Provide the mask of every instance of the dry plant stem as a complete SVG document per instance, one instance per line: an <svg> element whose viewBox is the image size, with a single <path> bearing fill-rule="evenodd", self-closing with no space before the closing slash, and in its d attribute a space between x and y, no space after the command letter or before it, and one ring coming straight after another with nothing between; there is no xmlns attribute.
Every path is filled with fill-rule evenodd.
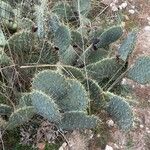
<svg viewBox="0 0 150 150"><path fill-rule="evenodd" d="M127 70L117 78L115 82L109 87L107 91L110 91L119 81L125 77L127 72L129 69Z"/></svg>
<svg viewBox="0 0 150 150"><path fill-rule="evenodd" d="M3 138L2 140L2 134L0 130L0 138L2 146L2 150L5 150Z"/></svg>
<svg viewBox="0 0 150 150"><path fill-rule="evenodd" d="M107 6L97 15L93 21L95 21L98 16L99 18L101 14L106 11L109 7L109 5Z"/></svg>
<svg viewBox="0 0 150 150"><path fill-rule="evenodd" d="M59 130L58 131L62 136L65 140L68 146L68 150L71 150L69 143L69 142L63 133Z"/></svg>

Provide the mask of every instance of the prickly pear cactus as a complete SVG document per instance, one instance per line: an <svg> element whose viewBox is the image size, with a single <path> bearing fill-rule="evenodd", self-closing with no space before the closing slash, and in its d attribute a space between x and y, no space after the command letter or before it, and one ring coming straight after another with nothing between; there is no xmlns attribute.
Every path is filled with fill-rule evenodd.
<svg viewBox="0 0 150 150"><path fill-rule="evenodd" d="M35 107L29 106L25 107L23 107L16 110L12 113L9 119L7 128L9 129L13 129L13 128L23 124L28 121L33 117L35 111L34 108Z"/></svg>
<svg viewBox="0 0 150 150"><path fill-rule="evenodd" d="M9 39L7 43L8 43L7 45L8 49L12 50L11 51L19 54L20 53L29 53L29 52L32 48L33 47L34 37L32 33L28 31L22 31L17 33L16 33L10 38Z"/></svg>
<svg viewBox="0 0 150 150"><path fill-rule="evenodd" d="M14 18L14 15L13 10L11 6L12 5L10 5L7 3L1 0L0 1L1 6L0 13L0 20L10 20Z"/></svg>
<svg viewBox="0 0 150 150"><path fill-rule="evenodd" d="M92 128L97 125L97 120L99 119L93 116L88 116L84 114L87 113L87 110L90 100L88 97L88 93L82 85L78 80L74 79L65 78L64 76L59 74L58 72L49 70L45 70L37 74L33 80L33 82L32 86L33 90L26 98L28 98L32 101L32 105L35 109L35 112L40 115L52 122L55 122L60 128L65 129L71 130L73 129ZM73 112L74 110L75 112L75 118L67 118L67 116L64 120L65 115L61 112L65 112L69 114ZM72 124L69 125L69 127L65 127L68 121L72 122L76 122L76 125ZM81 115L82 116L78 117L78 112L80 115L80 111L82 111ZM76 121L80 120L81 118L81 123ZM85 120L86 124L82 124ZM21 98L25 100L25 97ZM61 123L62 127L60 125Z"/></svg>
<svg viewBox="0 0 150 150"><path fill-rule="evenodd" d="M68 130L81 129L86 129L95 128L99 121L99 119L97 117L93 116L88 116L86 113L78 111L69 111L71 112L67 112L63 114L63 118L59 124L58 126L60 126L58 127L64 130Z"/></svg>
<svg viewBox="0 0 150 150"><path fill-rule="evenodd" d="M9 116L12 112L12 108L9 106L4 104L0 104L0 115L5 115Z"/></svg>
<svg viewBox="0 0 150 150"><path fill-rule="evenodd" d="M133 51L136 43L137 33L136 31L133 31L129 33L127 37L123 42L118 51L118 54L121 59L125 61L127 60L129 56Z"/></svg>
<svg viewBox="0 0 150 150"><path fill-rule="evenodd" d="M0 65L2 66L6 66L11 64L12 62L11 58L7 56L7 55L4 51L4 50L0 48Z"/></svg>
<svg viewBox="0 0 150 150"><path fill-rule="evenodd" d="M87 72L89 77L90 77L95 80L101 85L103 85L100 83L102 83L104 79L108 79L108 81L110 80L114 80L125 71L123 69L125 65L125 63L121 60L119 61L115 58L104 58L106 59L102 59L102 60L95 63L90 64L86 66Z"/></svg>
<svg viewBox="0 0 150 150"><path fill-rule="evenodd" d="M98 39L97 43L93 45L97 48L103 48L114 42L120 38L122 36L123 32L122 27L120 26L114 26L116 27L112 27L103 32Z"/></svg>
<svg viewBox="0 0 150 150"><path fill-rule="evenodd" d="M108 102L106 108L106 110L111 117L115 120L119 127L123 130L128 130L132 127L133 123L133 115L131 107L129 105L124 98L118 96L111 93L105 93L106 98Z"/></svg>
<svg viewBox="0 0 150 150"><path fill-rule="evenodd" d="M61 108L63 108L64 111L86 111L88 107L89 101L89 99L86 91L82 85L81 83L76 80L70 79L67 80L67 81L70 85L67 92L67 96L65 97L61 100L59 106L60 104Z"/></svg>
<svg viewBox="0 0 150 150"><path fill-rule="evenodd" d="M144 57L140 57L138 60L137 59L134 65L128 70L127 77L141 84L149 84L150 82L150 56L142 56Z"/></svg>
<svg viewBox="0 0 150 150"><path fill-rule="evenodd" d="M6 42L6 39L2 30L1 29L0 27L0 47L1 47L5 46Z"/></svg>
<svg viewBox="0 0 150 150"><path fill-rule="evenodd" d="M36 112L45 118L53 122L59 122L59 121L61 118L61 114L60 114L58 106L56 105L53 99L49 96L48 96L42 92L38 91L34 91L31 93L31 97L30 95L32 102L32 104L36 110Z"/></svg>
<svg viewBox="0 0 150 150"><path fill-rule="evenodd" d="M71 20L74 16L74 15L73 11L70 5L66 2L59 2L52 8L52 12L58 15L59 17L60 18L66 21Z"/></svg>
<svg viewBox="0 0 150 150"><path fill-rule="evenodd" d="M70 30L65 26L60 26L56 31L55 33L54 40L55 45L61 50L58 52L62 53L68 49L71 43L71 37Z"/></svg>
<svg viewBox="0 0 150 150"><path fill-rule="evenodd" d="M49 70L45 70L35 75L34 79L33 77L32 87L33 89L42 91L43 92L53 97L55 98L53 99L58 99L62 97L66 94L67 90L68 84L65 80L64 76L63 76L60 74L54 71Z"/></svg>
<svg viewBox="0 0 150 150"><path fill-rule="evenodd" d="M132 110L126 99L125 99L108 91L112 92L116 85L119 86L124 76L141 84L150 84L150 60L149 56L143 56L137 60L133 66L128 69L128 60L134 49L136 41L137 31L130 32L121 45L117 51L118 55L114 56L115 53L113 47L114 42L120 39L123 34L124 28L120 25L114 26L104 29L100 27L93 30L92 26L92 22L89 18L92 2L91 0L77 0L61 2L55 2L49 7L47 0L41 1L35 1L35 5L30 5L19 0L15 0L15 4L11 1L8 3L0 0L1 7L0 12L0 19L6 17L2 21L7 28L3 27L0 30L0 63L2 70L0 77L0 83L5 84L10 87L8 81L14 82L10 84L14 89L9 97L13 97L16 105L13 112L8 105L0 104L0 113L9 117L7 125L9 129L19 126L29 121L34 115L42 118L54 123L58 128L63 130L86 129L94 128L101 125L99 122L101 119L93 115L103 112L107 112L106 116L111 117L122 130L127 130L131 128L133 123L133 115ZM23 96L17 102L19 93ZM17 79L13 76L18 75Z"/></svg>
<svg viewBox="0 0 150 150"><path fill-rule="evenodd" d="M73 4L74 11L81 13L83 15L87 15L88 13L91 9L91 0L73 0L72 4L73 2Z"/></svg>

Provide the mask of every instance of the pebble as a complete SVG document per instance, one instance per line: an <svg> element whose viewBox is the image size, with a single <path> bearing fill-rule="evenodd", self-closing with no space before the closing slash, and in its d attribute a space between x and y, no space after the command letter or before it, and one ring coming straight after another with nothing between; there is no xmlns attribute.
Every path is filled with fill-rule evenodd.
<svg viewBox="0 0 150 150"><path fill-rule="evenodd" d="M113 150L113 148L111 146L107 145L106 144L105 150Z"/></svg>
<svg viewBox="0 0 150 150"><path fill-rule="evenodd" d="M110 6L113 12L114 10L114 12L117 11L118 11L118 9L115 3L111 3Z"/></svg>
<svg viewBox="0 0 150 150"><path fill-rule="evenodd" d="M135 10L131 9L128 11L130 14L134 14L135 12Z"/></svg>
<svg viewBox="0 0 150 150"><path fill-rule="evenodd" d="M119 7L121 10L127 7L127 2L126 1L120 5L119 6Z"/></svg>
<svg viewBox="0 0 150 150"><path fill-rule="evenodd" d="M141 130L143 127L144 129L144 125L140 125Z"/></svg>
<svg viewBox="0 0 150 150"><path fill-rule="evenodd" d="M109 120L106 122L109 127L113 127L114 125L114 121L113 120Z"/></svg>
<svg viewBox="0 0 150 150"><path fill-rule="evenodd" d="M150 26L145 26L144 29L146 31L150 31Z"/></svg>

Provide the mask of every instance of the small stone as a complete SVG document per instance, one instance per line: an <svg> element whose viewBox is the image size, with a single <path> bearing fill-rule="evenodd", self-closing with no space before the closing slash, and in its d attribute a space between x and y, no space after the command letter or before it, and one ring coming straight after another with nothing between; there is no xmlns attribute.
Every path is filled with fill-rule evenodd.
<svg viewBox="0 0 150 150"><path fill-rule="evenodd" d="M98 139L100 137L102 136L99 134L97 134Z"/></svg>
<svg viewBox="0 0 150 150"><path fill-rule="evenodd" d="M109 127L113 127L114 125L114 121L113 120L109 120L106 122Z"/></svg>
<svg viewBox="0 0 150 150"><path fill-rule="evenodd" d="M119 149L119 146L115 143L114 142L114 147L117 149Z"/></svg>
<svg viewBox="0 0 150 150"><path fill-rule="evenodd" d="M105 150L113 150L113 148L111 146L107 145L106 144Z"/></svg>
<svg viewBox="0 0 150 150"><path fill-rule="evenodd" d="M145 26L144 29L146 31L150 31L150 26Z"/></svg>
<svg viewBox="0 0 150 150"><path fill-rule="evenodd" d="M134 9L135 9L135 6L132 5L131 8Z"/></svg>
<svg viewBox="0 0 150 150"><path fill-rule="evenodd" d="M135 12L135 10L131 9L128 11L130 14L134 14Z"/></svg>
<svg viewBox="0 0 150 150"><path fill-rule="evenodd" d="M146 133L150 134L150 130L149 130L145 132L148 132Z"/></svg>
<svg viewBox="0 0 150 150"><path fill-rule="evenodd" d="M67 143L65 141L59 149L60 150L65 150L67 146Z"/></svg>
<svg viewBox="0 0 150 150"><path fill-rule="evenodd" d="M118 11L118 10L117 6L113 6L111 8L113 12L114 10L114 12Z"/></svg>
<svg viewBox="0 0 150 150"><path fill-rule="evenodd" d="M126 85L127 84L127 80L123 78L121 84Z"/></svg>
<svg viewBox="0 0 150 150"><path fill-rule="evenodd" d="M144 127L144 125L140 125L140 128L143 129Z"/></svg>
<svg viewBox="0 0 150 150"><path fill-rule="evenodd" d="M122 3L119 7L121 10L127 7L127 2L123 2L125 3Z"/></svg>

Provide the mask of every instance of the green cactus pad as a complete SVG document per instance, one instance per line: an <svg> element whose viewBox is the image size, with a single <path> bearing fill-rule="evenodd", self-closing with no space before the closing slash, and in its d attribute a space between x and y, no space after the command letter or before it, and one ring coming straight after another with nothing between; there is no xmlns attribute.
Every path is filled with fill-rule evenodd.
<svg viewBox="0 0 150 150"><path fill-rule="evenodd" d="M71 20L74 16L73 11L71 7L68 3L64 2L60 2L58 3L52 8L52 12L58 15L60 19L64 19L66 21Z"/></svg>
<svg viewBox="0 0 150 150"><path fill-rule="evenodd" d="M47 95L42 92L34 90L31 94L32 105L33 105L37 113L38 114L42 116L46 119L47 119L52 122L59 122L61 118L61 113L60 115L59 109L57 105L51 97Z"/></svg>
<svg viewBox="0 0 150 150"><path fill-rule="evenodd" d="M33 34L31 32L25 31L21 31L19 32L18 32L13 35L9 38L7 46L11 51L11 52L19 54L22 52L27 53L25 52L30 52L33 46L34 38Z"/></svg>
<svg viewBox="0 0 150 150"><path fill-rule="evenodd" d="M137 32L135 31L131 32L130 32L127 37L123 42L118 51L118 52L120 59L124 60L125 61L128 59L129 55L133 52L136 42L137 36Z"/></svg>
<svg viewBox="0 0 150 150"><path fill-rule="evenodd" d="M69 130L84 129L89 129L94 128L98 125L99 119L95 116L88 116L86 113L77 111L70 111L72 112L68 112L64 113L63 118L61 121L60 125L59 123L59 128L65 130Z"/></svg>
<svg viewBox="0 0 150 150"><path fill-rule="evenodd" d="M108 55L108 51L103 48L97 49L99 50L94 51L92 47L90 47L86 49L83 53L78 60L78 64L82 65L83 63L84 65L84 61L85 59L85 63L88 64L97 62L101 60L107 56Z"/></svg>
<svg viewBox="0 0 150 150"><path fill-rule="evenodd" d="M11 60L3 50L3 49L0 48L0 65L3 66L7 66L11 64L13 62Z"/></svg>
<svg viewBox="0 0 150 150"><path fill-rule="evenodd" d="M58 52L56 52L52 46L53 45L49 42L42 39L37 39L36 43L35 41L35 46L34 46L36 49L37 50L33 52L31 57L30 61L27 61L31 63L36 63L38 62L40 64L56 64L59 60Z"/></svg>
<svg viewBox="0 0 150 150"><path fill-rule="evenodd" d="M84 38L83 40L81 34L77 31L72 31L71 34L72 41L72 45L78 46L78 48L82 49L84 44L84 40L83 42Z"/></svg>
<svg viewBox="0 0 150 150"><path fill-rule="evenodd" d="M13 129L15 127L19 126L28 121L32 118L35 113L35 111L33 107L31 106L26 106L28 107L23 107L16 110L12 113L9 119L8 125L8 129Z"/></svg>
<svg viewBox="0 0 150 150"><path fill-rule="evenodd" d="M73 7L75 12L79 12L83 15L87 15L87 14L91 9L91 0L73 0L72 4L73 2Z"/></svg>
<svg viewBox="0 0 150 150"><path fill-rule="evenodd" d="M125 63L121 60L118 61L116 58L106 58L98 62L94 63L91 64L86 66L87 72L89 77L90 77L95 80L100 84L104 79L108 79L108 81L111 79L115 80L120 75L124 72L124 69Z"/></svg>
<svg viewBox="0 0 150 150"><path fill-rule="evenodd" d="M27 106L32 106L32 103L30 93L22 93L22 95L20 99L19 98L19 102L18 106L19 108Z"/></svg>
<svg viewBox="0 0 150 150"><path fill-rule="evenodd" d="M59 27L60 27L60 23L59 18L56 14L50 14L48 21L48 26L50 30L50 31L55 32L56 32Z"/></svg>
<svg viewBox="0 0 150 150"><path fill-rule="evenodd" d="M1 29L0 27L0 47L1 47L5 46L6 42L6 39L2 30Z"/></svg>
<svg viewBox="0 0 150 150"><path fill-rule="evenodd" d="M106 103L104 99L102 94L103 92L102 88L97 84L99 83L95 83L97 82L93 80L88 78L88 79L83 80L82 83L86 89L89 94L91 100L90 104L91 102L91 108L92 110L99 109L105 106Z"/></svg>
<svg viewBox="0 0 150 150"><path fill-rule="evenodd" d="M120 26L114 26L116 27L112 27L103 32L98 39L99 39L99 42L96 44L95 45L96 48L105 48L105 47L119 39L122 35L123 33L122 27Z"/></svg>
<svg viewBox="0 0 150 150"><path fill-rule="evenodd" d="M1 130L6 128L7 124L7 123L4 119L0 117L0 128Z"/></svg>
<svg viewBox="0 0 150 150"><path fill-rule="evenodd" d="M63 66L59 67L58 65L59 69L61 69L60 72L67 77L79 80L83 80L84 78L84 76L81 70L75 67L71 66Z"/></svg>
<svg viewBox="0 0 150 150"><path fill-rule="evenodd" d="M95 39L98 39L104 31L104 29L102 28L97 28L95 29L96 28L92 29L89 33L89 39L90 43L93 43Z"/></svg>
<svg viewBox="0 0 150 150"><path fill-rule="evenodd" d="M88 64L95 63L107 57L108 53L109 52L105 49L101 48L96 51L92 51L88 58L87 61L88 59L87 63L88 61Z"/></svg>
<svg viewBox="0 0 150 150"><path fill-rule="evenodd" d="M7 3L3 2L5 1L0 0L0 20L9 20L14 18L14 15L12 7Z"/></svg>
<svg viewBox="0 0 150 150"><path fill-rule="evenodd" d="M82 85L79 81L75 80L68 79L67 81L70 85L70 87L68 89L66 97L65 97L61 100L58 102L60 107L63 111L86 111L88 107L88 104L90 100L89 99L86 91Z"/></svg>
<svg viewBox="0 0 150 150"><path fill-rule="evenodd" d="M87 28L91 26L91 22L90 19L89 19L86 17L82 15L80 15L80 25L78 29L77 28L77 33L78 31L81 35L83 39L84 37L86 39L88 36L89 32L89 28Z"/></svg>
<svg viewBox="0 0 150 150"><path fill-rule="evenodd" d="M27 18L23 18L19 20L18 20L17 24L18 22L18 26L20 29L32 31L35 26L35 23L31 20Z"/></svg>
<svg viewBox="0 0 150 150"><path fill-rule="evenodd" d="M60 49L59 54L60 61L62 64L69 65L73 65L76 61L77 57L77 53L71 45L66 49L63 53Z"/></svg>
<svg viewBox="0 0 150 150"><path fill-rule="evenodd" d="M9 116L13 110L12 107L9 106L4 104L0 104L0 115L5 115Z"/></svg>
<svg viewBox="0 0 150 150"><path fill-rule="evenodd" d="M55 45L59 48L59 52L61 53L65 53L63 52L66 51L69 47L71 43L71 35L69 29L65 26L60 26L55 33L54 37L54 41Z"/></svg>
<svg viewBox="0 0 150 150"><path fill-rule="evenodd" d="M54 71L50 70L46 70L42 71L35 75L35 78L33 78L32 88L38 90L39 90L53 97L55 98L53 99L58 99L63 97L66 93L67 92L68 84L65 80L65 77Z"/></svg>
<svg viewBox="0 0 150 150"><path fill-rule="evenodd" d="M118 96L111 93L105 93L105 96L108 102L107 105L106 109L107 113L111 116L120 128L125 131L129 130L132 127L133 123L133 115L132 110L129 105L126 101L127 100L123 98Z"/></svg>
<svg viewBox="0 0 150 150"><path fill-rule="evenodd" d="M138 58L135 63L129 70L127 74L127 77L130 79L134 80L134 81L139 83L142 84L150 84L150 56L143 56L139 58Z"/></svg>

